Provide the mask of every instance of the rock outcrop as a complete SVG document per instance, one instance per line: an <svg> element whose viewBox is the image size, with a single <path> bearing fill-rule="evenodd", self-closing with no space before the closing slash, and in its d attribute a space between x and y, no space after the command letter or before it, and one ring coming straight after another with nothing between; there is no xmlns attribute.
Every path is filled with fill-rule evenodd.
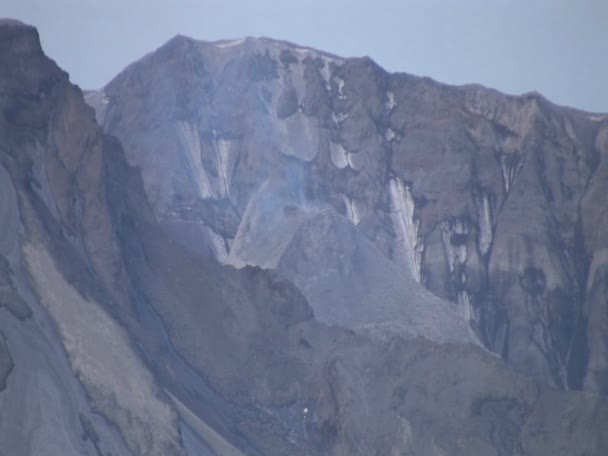
<svg viewBox="0 0 608 456"><path fill-rule="evenodd" d="M608 400L597 393L603 383L604 265L602 232L592 227L606 216L600 199L604 122L550 106L540 98L512 99L471 88L455 89L403 75L389 76L368 60L348 60L270 40L247 40L206 44L179 37L126 70L102 91L87 93L88 107L82 93L41 49L36 29L13 21L0 21L0 422L0 455L366 455L373 454L484 455L605 454ZM527 105L571 122L570 136L593 151L584 192L572 183L574 216L556 195L527 195L556 220L504 219L509 209L530 219L517 190L527 172L532 182L553 166L568 167L547 150L543 167L527 168L528 161L507 161L506 184L491 177L503 175L502 160L477 149L457 148L453 140L517 144L530 126L524 112ZM536 320L561 337L542 347L553 356L568 356L566 383L559 383L550 356L533 357L521 334L530 329L522 305L541 311ZM476 90L496 100L497 106L521 106L501 119L518 133L510 133L468 107ZM570 216L577 222L572 249L558 255L553 243L567 239ZM555 291L578 273L585 286L564 296ZM547 386L582 387L584 378L589 391L564 391ZM469 195L472 176L486 182ZM519 307L510 304L519 291L526 294ZM412 124L407 109L423 116ZM457 152L486 162L457 159ZM581 263L580 252L595 252ZM538 237L519 235L533 229ZM439 148L446 160L436 163ZM405 164L413 156L418 166Z"/></svg>
<svg viewBox="0 0 608 456"><path fill-rule="evenodd" d="M608 211L600 196L605 193L608 146L608 117L555 106L536 93L515 97L477 86L452 87L409 75L387 73L368 58L347 59L286 43L262 38L210 43L179 36L126 69L102 90L89 95L105 131L122 140L129 163L140 168L149 201L168 234L192 250L209 251L219 260L239 267L248 263L278 270L294 267L281 260L296 231L316 226L308 220L322 210L347 219L400 274L405 282L414 279L440 298L451 302L452 313L471 327L480 342L521 371L557 388L607 391L606 307L603 274L607 242L603 228ZM314 306L314 297L304 290L315 287L300 276L298 286ZM336 243L337 250L359 248ZM231 220L218 226L217 220Z"/></svg>

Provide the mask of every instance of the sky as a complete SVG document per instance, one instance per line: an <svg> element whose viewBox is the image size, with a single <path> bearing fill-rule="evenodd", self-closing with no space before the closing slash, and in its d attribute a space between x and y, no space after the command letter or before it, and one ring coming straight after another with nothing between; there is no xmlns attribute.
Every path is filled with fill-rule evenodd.
<svg viewBox="0 0 608 456"><path fill-rule="evenodd" d="M286 40L348 57L368 55L388 71L400 71L431 78L450 84L480 83L510 94L538 91L555 103L598 112L608 112L608 0L86 0L0 0L0 17L17 18L38 28L45 52L70 74L71 80L85 89L101 88L128 64L153 50L178 33L202 40L232 39L247 36L263 36Z"/></svg>

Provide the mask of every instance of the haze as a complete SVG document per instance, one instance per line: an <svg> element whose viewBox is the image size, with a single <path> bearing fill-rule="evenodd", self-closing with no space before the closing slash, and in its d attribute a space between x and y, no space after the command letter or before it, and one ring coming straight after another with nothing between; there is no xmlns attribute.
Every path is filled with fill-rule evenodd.
<svg viewBox="0 0 608 456"><path fill-rule="evenodd" d="M0 0L0 16L17 18L38 27L45 51L70 73L72 81L87 89L100 88L128 64L156 48L178 32L204 41L247 36L265 36L292 41L345 56L368 55L388 70L423 75L451 84L478 83L512 94L539 91L556 103L592 111L608 112L608 93L605 82L608 74L608 3L604 0L464 0L386 0L364 1L330 0L98 0Z"/></svg>

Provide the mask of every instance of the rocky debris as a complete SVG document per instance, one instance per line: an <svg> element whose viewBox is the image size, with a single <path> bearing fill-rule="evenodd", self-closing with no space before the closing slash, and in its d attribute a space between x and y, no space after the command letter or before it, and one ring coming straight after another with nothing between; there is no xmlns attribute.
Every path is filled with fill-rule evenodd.
<svg viewBox="0 0 608 456"><path fill-rule="evenodd" d="M395 264L380 254L370 241L345 218L326 211L306 221L300 228L280 260L276 270L296 285L306 297L312 308L317 319L325 324L343 327L367 334L385 341L397 335L410 338L423 337L436 342L476 343L476 339L465 317L465 308L438 298L420 286L410 277L402 274Z"/></svg>

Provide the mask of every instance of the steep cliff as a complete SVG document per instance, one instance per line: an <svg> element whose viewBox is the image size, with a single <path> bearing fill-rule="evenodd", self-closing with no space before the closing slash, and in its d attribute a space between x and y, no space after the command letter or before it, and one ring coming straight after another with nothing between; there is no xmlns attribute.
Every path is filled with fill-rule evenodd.
<svg viewBox="0 0 608 456"><path fill-rule="evenodd" d="M320 238L307 247L293 241L295 233L318 226L309 220L324 212L346 219L366 241L336 239L331 247L341 252L362 248L347 242L371 242L382 257L374 267L380 276L399 277L408 290L416 281L452 305L445 310L429 299L429 313L471 327L479 341L519 370L557 387L607 392L606 293L603 277L608 241L603 229L608 212L602 198L607 186L608 117L555 106L536 93L512 97L478 86L453 87L405 74L389 74L368 58L347 59L287 43L261 38L209 43L178 36L126 69L102 90L88 95L106 132L122 140L129 163L140 168L149 201L168 234L195 252L211 251L219 261L240 267L247 264L269 267L296 282L320 317L332 311L332 299L322 304L314 297L316 278L299 276L292 261L309 258L309 267L323 276L313 257L324 262ZM348 270L331 277L339 294L349 296L353 309L373 305L367 296L349 292ZM408 294L382 283L385 302L407 301ZM375 309L378 318L392 321L392 314ZM299 248L288 262L283 255ZM305 247L317 253L302 256ZM329 322L350 325L336 317Z"/></svg>
<svg viewBox="0 0 608 456"><path fill-rule="evenodd" d="M404 144L405 131L389 126L400 139L380 140L369 129L337 131L333 125L347 122L346 112L332 116L329 94L354 105L348 117L370 120L375 108L396 113L404 95L395 87L385 99L344 74L337 79L338 63L371 85L393 80L368 61L350 61L266 40L201 44L180 37L128 69L103 91L86 94L111 136L103 132L79 90L41 49L36 29L11 20L0 22L0 455L366 455L373 454L484 455L605 454L608 444L602 431L608 424L608 401L594 392L560 391L525 374L550 365L543 359L522 374L480 345L486 343L466 300L430 285L431 233L439 233L449 279L455 274L448 266L466 272L477 248L493 252L499 235L494 199L487 199L489 224L478 242L473 220L429 228L427 217L460 207L458 192L448 205L441 190L425 201L413 176L394 171L387 144ZM601 344L591 336L606 334L602 326L603 266L601 254L595 254L583 276L591 293L569 303L590 319L589 327L573 325L573 340L589 341L589 388L599 386L603 367ZM601 193L593 184L603 170L600 153L580 206L580 248L601 252L602 238L591 226L603 222ZM533 295L529 302L540 307L552 303L549 272L521 272L520 287ZM275 81L293 70L290 88ZM227 74L210 77L207 69L215 65ZM511 224L530 229L537 225L518 219ZM592 137L602 125L584 123ZM471 294L472 309L487 308ZM433 105L428 100L419 104L421 112ZM509 325L508 345L517 334ZM393 77L417 85L415 78Z"/></svg>

